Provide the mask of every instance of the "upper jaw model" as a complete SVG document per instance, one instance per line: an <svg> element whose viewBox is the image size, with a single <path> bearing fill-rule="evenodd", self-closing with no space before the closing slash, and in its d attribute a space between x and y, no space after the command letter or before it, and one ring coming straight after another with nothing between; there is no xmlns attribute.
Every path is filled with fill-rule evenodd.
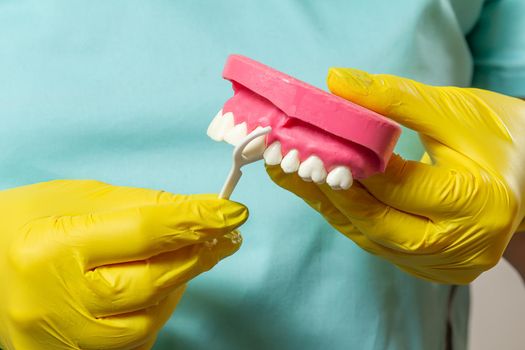
<svg viewBox="0 0 525 350"><path fill-rule="evenodd" d="M228 100L208 127L208 136L217 141L225 141L236 146L248 134L259 128L269 126L273 129L269 134L251 142L244 151L253 154L263 154L266 163L270 165L280 165L284 172L289 173L297 172L303 180L319 183L327 182L332 189L347 189L352 185L353 179L362 179L384 170L401 132L398 124L374 112L312 86L246 57L238 55L230 55L227 61L222 76L231 81L235 95Z"/></svg>

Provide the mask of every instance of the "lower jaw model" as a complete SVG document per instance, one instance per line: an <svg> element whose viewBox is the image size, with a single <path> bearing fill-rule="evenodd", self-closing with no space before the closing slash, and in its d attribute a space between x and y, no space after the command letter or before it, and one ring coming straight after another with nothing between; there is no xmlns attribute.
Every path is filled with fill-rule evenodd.
<svg viewBox="0 0 525 350"><path fill-rule="evenodd" d="M234 96L227 101L208 127L208 136L217 141L225 141L235 146L250 133L263 127L271 126L272 130L269 134L253 140L244 150L251 156L261 154L268 165L280 165L285 173L297 173L305 182L326 183L333 189L337 190L350 188L354 179L362 179L384 170L401 132L400 126L378 114L314 87L243 56L233 55L228 58L223 74L224 78L232 81Z"/></svg>

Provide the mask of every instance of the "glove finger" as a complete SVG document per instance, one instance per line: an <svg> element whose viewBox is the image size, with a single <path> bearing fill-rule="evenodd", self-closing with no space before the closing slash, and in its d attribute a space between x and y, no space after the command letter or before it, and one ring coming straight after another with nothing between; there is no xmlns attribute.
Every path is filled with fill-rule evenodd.
<svg viewBox="0 0 525 350"><path fill-rule="evenodd" d="M225 236L220 237L211 241L192 245L174 251L161 254L145 260L99 267L85 273L85 279L91 293L85 296L84 306L96 317L103 317L132 312L156 305L175 289L186 283L200 274L209 270L221 260L232 254L239 249L241 242L240 234L233 232Z"/></svg>
<svg viewBox="0 0 525 350"><path fill-rule="evenodd" d="M359 181L377 200L401 211L429 218L434 221L438 221L445 217L453 217L460 209L464 212L463 204L464 188L465 181L460 172L443 167L424 164L417 161L407 161L397 155L393 155L390 160L384 173L375 175Z"/></svg>
<svg viewBox="0 0 525 350"><path fill-rule="evenodd" d="M406 251L401 251L384 246L374 241L356 229L352 230L348 230L344 227L339 227L336 225L331 225L338 230L343 233L361 248L369 253L392 263L402 270L414 276L434 282L449 283L454 276L434 267L433 262L435 265L436 257L432 254L416 254Z"/></svg>
<svg viewBox="0 0 525 350"><path fill-rule="evenodd" d="M465 266L451 266L448 264L444 264L441 266L430 265L426 266L420 266L416 261L414 264L408 265L401 264L397 266L402 270L418 278L433 282L448 284L465 285L470 283L476 279L480 274L486 271L486 269L466 264Z"/></svg>
<svg viewBox="0 0 525 350"><path fill-rule="evenodd" d="M447 263L443 261L443 254L441 250L427 254L419 254L409 251L401 251L384 246L370 239L365 235L356 230L350 231L341 231L337 226L333 226L342 232L364 250L372 254L380 257L392 263L405 272L411 275L431 282L435 282L451 284L467 284L474 280L484 269L474 267L469 265L464 267L456 265L452 267ZM436 262L442 262L442 265L437 264Z"/></svg>
<svg viewBox="0 0 525 350"><path fill-rule="evenodd" d="M177 201L178 196L182 199L187 196L182 195L178 195L163 191L132 187L116 186L95 180L54 180L33 185L34 191L38 191L40 196L46 198L68 198L68 201L55 201L52 206L38 206L39 214L43 216L62 215L79 215L87 213L111 211L121 209L131 208L142 206L172 203Z"/></svg>
<svg viewBox="0 0 525 350"><path fill-rule="evenodd" d="M306 182L299 177L297 173L288 174L283 172L280 166L270 166L266 165L266 170L271 179L279 186L293 193L302 199L311 207L318 212L333 225L338 225L345 228L347 230L351 230L352 225L349 221L347 217L342 214L331 202L319 188L315 183L310 182Z"/></svg>
<svg viewBox="0 0 525 350"><path fill-rule="evenodd" d="M328 188L323 187L321 188L316 184L304 182L297 174L287 174L282 171L279 166L266 166L266 169L272 180L282 187L303 198L310 206L321 213L330 225L350 239L361 248L370 253L381 257L397 265L400 261L405 262L415 261L415 259L419 259L420 255L415 255L408 251L400 251L398 247L391 247L385 246L371 239L366 235L360 232L358 228L352 224L351 220L342 213L330 200L323 190L338 192L339 195L349 191L334 191ZM358 182L353 186L360 186ZM340 204L345 206L344 201Z"/></svg>
<svg viewBox="0 0 525 350"><path fill-rule="evenodd" d="M171 316L183 294L185 286L181 286L170 294L157 305L144 309L120 315L102 318L90 318L90 322L94 324L92 329L98 330L78 344L80 348L92 349L99 348L100 344L104 344L104 349L112 350L129 349L137 348L142 349L148 349L144 346L152 342L152 337L156 337L159 331L166 322Z"/></svg>
<svg viewBox="0 0 525 350"><path fill-rule="evenodd" d="M480 165L462 153L443 144L430 137L424 135L420 135L420 138L425 149L426 149L428 158L431 160L431 164L442 166L453 169L463 169L469 171L478 171Z"/></svg>
<svg viewBox="0 0 525 350"><path fill-rule="evenodd" d="M33 224L44 224L60 231L61 235L54 235L53 240L62 240L64 244L74 247L83 257L86 270L99 266L146 259L164 252L172 251L188 245L209 240L227 234L245 222L248 215L247 208L237 203L213 197L191 196L178 196L176 202L168 204L153 205L95 214L49 218Z"/></svg>
<svg viewBox="0 0 525 350"><path fill-rule="evenodd" d="M373 241L387 248L408 254L417 253L428 253L440 249L441 243L437 235L434 224L426 218L400 211L381 202L374 197L362 186L357 182L347 191L334 191L326 184L319 186L328 199L329 198L339 211L347 217L357 229Z"/></svg>
<svg viewBox="0 0 525 350"><path fill-rule="evenodd" d="M363 227L368 228L367 224L371 223L368 216L365 212L368 208L372 209L372 205L376 209L384 210L385 205L376 200L370 195L363 190L364 194L355 193L352 189L345 191L334 191L326 185L319 186L313 183L304 182L296 173L292 174L287 174L282 171L279 166L266 166L266 169L271 178L280 186L294 193L302 198L313 208L322 214L327 221L336 229L351 239L362 248L374 254L385 256L392 256L392 248L381 245L382 241L376 242L367 235L360 234L360 227L354 224L352 218L349 213L353 207L358 207L355 212L361 211L361 215L360 220L364 222ZM364 197L368 202L360 204L361 197ZM394 247L397 255L399 255L399 247ZM360 187L359 183L354 183L354 187ZM354 194L346 198L347 193ZM374 230L370 233L374 234L377 230ZM342 201L339 197L343 197ZM346 202L350 203L348 206Z"/></svg>
<svg viewBox="0 0 525 350"><path fill-rule="evenodd" d="M446 144L450 137L461 124L457 121L458 110L465 107L468 101L462 96L458 99L454 98L455 89L444 87L436 88L408 79L386 74L371 74L356 69L346 68L330 68L327 79L328 87L332 93L386 116L413 130L432 137ZM459 104L456 109L441 102L445 100L453 103L457 100Z"/></svg>
<svg viewBox="0 0 525 350"><path fill-rule="evenodd" d="M131 350L148 350L152 349L155 344L157 338L157 334L154 335L156 336L152 336L147 342L140 346L133 349Z"/></svg>

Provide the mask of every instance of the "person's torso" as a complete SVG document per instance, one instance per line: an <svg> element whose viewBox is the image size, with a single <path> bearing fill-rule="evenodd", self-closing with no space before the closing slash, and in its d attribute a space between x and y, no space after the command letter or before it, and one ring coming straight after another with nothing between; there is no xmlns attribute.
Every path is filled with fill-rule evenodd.
<svg viewBox="0 0 525 350"><path fill-rule="evenodd" d="M79 1L11 2L0 5L0 119L0 188L60 178L93 178L114 184L163 189L180 193L218 192L230 165L231 146L215 143L206 137L206 126L232 92L229 84L221 79L221 71L227 55L234 52L246 55L323 88L328 66L350 66L377 73L393 73L433 84L469 85L472 67L462 32L473 25L483 0L473 1L471 11L463 10L460 20L447 0L364 1L237 1L138 1L84 2ZM277 187L268 179L261 163L248 167L232 198L248 205L252 217L242 229L245 239L241 250L193 282L166 328L162 331L155 349L378 349L444 349L450 287L423 282L405 274L389 264L358 249L352 242L329 227L321 217L291 194ZM397 150L403 155L415 159L422 153L416 135L406 131Z"/></svg>

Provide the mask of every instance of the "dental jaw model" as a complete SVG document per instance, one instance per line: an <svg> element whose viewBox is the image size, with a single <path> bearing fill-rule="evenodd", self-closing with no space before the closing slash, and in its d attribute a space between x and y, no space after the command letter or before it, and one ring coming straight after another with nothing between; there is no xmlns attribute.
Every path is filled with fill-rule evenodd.
<svg viewBox="0 0 525 350"><path fill-rule="evenodd" d="M271 132L259 136L247 144L243 151L246 157L253 159L262 156L268 165L279 165L286 174L296 172L305 181L320 183L327 182L330 187L336 190L347 189L352 185L353 179L362 179L384 170L401 132L400 127L394 122L376 113L312 86L246 57L232 54L227 60L222 76L232 82L234 96L229 99L208 127L208 136L217 141L225 141L237 147L250 133L259 132L266 127L271 127Z"/></svg>

